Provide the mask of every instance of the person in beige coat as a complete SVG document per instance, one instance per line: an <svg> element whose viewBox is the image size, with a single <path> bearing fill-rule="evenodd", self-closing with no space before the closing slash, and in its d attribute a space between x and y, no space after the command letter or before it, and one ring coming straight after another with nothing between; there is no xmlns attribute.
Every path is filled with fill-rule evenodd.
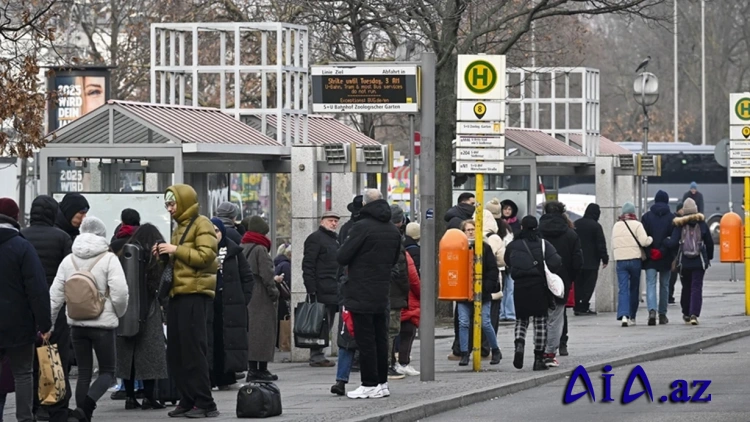
<svg viewBox="0 0 750 422"><path fill-rule="evenodd" d="M652 238L646 234L644 227L635 214L635 207L633 203L627 201L622 208L622 214L613 227L612 238L613 255L616 262L616 270L619 290L618 295L617 318L624 327L635 324L636 314L639 303L639 291L642 260L645 255L644 248L652 244Z"/></svg>

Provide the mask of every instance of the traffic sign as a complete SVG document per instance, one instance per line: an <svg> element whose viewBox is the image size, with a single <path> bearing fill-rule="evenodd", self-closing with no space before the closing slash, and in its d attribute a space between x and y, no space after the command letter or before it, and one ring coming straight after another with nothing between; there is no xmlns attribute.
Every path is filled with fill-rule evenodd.
<svg viewBox="0 0 750 422"><path fill-rule="evenodd" d="M475 99L478 100L504 100L506 96L506 59L504 55L458 55L458 86L457 95L459 100Z"/></svg>
<svg viewBox="0 0 750 422"><path fill-rule="evenodd" d="M457 121L505 121L505 101L457 101Z"/></svg>
<svg viewBox="0 0 750 422"><path fill-rule="evenodd" d="M504 132L502 122L457 122L456 134L474 134L478 135L495 134L501 134Z"/></svg>
<svg viewBox="0 0 750 422"><path fill-rule="evenodd" d="M730 176L733 177L750 177L750 168L730 168Z"/></svg>
<svg viewBox="0 0 750 422"><path fill-rule="evenodd" d="M750 149L750 141L741 141L732 139L730 142L729 146L730 150L745 150Z"/></svg>
<svg viewBox="0 0 750 422"><path fill-rule="evenodd" d="M500 161L504 160L505 152L504 147L503 149L493 148L456 148L456 161L467 160L479 160Z"/></svg>
<svg viewBox="0 0 750 422"><path fill-rule="evenodd" d="M750 125L750 93L732 93L730 96L730 125Z"/></svg>
<svg viewBox="0 0 750 422"><path fill-rule="evenodd" d="M481 173L502 174L504 171L504 161L487 161L483 162L479 161L476 162L472 161L456 161L456 173Z"/></svg>
<svg viewBox="0 0 750 422"><path fill-rule="evenodd" d="M730 126L730 139L743 140L750 138L750 124L744 125L739 126L735 125Z"/></svg>
<svg viewBox="0 0 750 422"><path fill-rule="evenodd" d="M505 148L505 136L480 136L458 135L456 141L456 147L472 147L495 148Z"/></svg>
<svg viewBox="0 0 750 422"><path fill-rule="evenodd" d="M731 169L732 168L750 168L750 159L731 159L729 163Z"/></svg>

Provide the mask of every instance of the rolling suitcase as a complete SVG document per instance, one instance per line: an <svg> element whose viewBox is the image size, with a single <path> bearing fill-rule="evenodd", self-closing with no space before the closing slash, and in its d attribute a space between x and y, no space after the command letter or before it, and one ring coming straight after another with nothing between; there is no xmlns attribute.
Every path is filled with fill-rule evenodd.
<svg viewBox="0 0 750 422"><path fill-rule="evenodd" d="M142 281L145 279L146 259L144 252L141 247L133 244L126 244L123 247L120 259L128 287L128 291L130 299L125 314L120 318L119 325L117 329L117 335L121 337L133 337L137 335L148 314L148 293L142 285Z"/></svg>

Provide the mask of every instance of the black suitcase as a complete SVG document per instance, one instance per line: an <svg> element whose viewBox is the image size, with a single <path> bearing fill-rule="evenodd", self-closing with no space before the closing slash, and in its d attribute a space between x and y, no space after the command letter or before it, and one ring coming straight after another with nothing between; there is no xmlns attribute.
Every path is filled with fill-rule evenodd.
<svg viewBox="0 0 750 422"><path fill-rule="evenodd" d="M147 263L145 260L145 252L138 245L130 244L123 245L120 261L127 281L129 296L128 306L124 315L120 318L117 330L117 335L123 337L134 337L140 332L142 324L144 323L148 315L149 307L143 305L149 302L146 289L142 288L142 282L145 278L145 271Z"/></svg>
<svg viewBox="0 0 750 422"><path fill-rule="evenodd" d="M281 415L282 411L281 395L278 386L273 383L250 383L241 387L238 394L236 413L238 418L266 418Z"/></svg>
<svg viewBox="0 0 750 422"><path fill-rule="evenodd" d="M168 378L156 380L155 390L154 395L156 400L165 406L169 403L175 405L180 401L180 396L175 383L170 373L167 367Z"/></svg>

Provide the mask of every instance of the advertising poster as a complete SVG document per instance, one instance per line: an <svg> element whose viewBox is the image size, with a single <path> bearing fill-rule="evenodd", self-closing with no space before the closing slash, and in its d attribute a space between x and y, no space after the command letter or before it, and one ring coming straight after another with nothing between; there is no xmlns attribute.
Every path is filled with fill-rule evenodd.
<svg viewBox="0 0 750 422"><path fill-rule="evenodd" d="M109 71L100 69L92 70L82 69L80 70L53 70L53 75L48 81L48 89L55 94L50 102L48 116L49 132L53 131L68 124L82 116L105 104L109 97Z"/></svg>

